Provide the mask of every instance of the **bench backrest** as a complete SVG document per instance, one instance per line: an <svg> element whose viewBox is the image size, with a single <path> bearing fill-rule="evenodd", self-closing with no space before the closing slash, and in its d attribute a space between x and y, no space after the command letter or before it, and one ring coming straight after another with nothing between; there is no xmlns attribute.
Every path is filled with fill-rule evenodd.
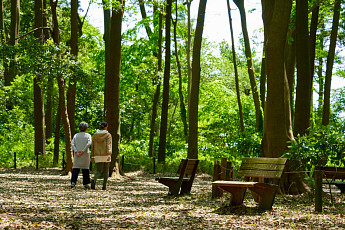
<svg viewBox="0 0 345 230"><path fill-rule="evenodd" d="M198 166L199 160L195 159L182 159L182 160L178 169L177 173L181 175L181 174L188 175L195 175L196 171Z"/></svg>
<svg viewBox="0 0 345 230"><path fill-rule="evenodd" d="M319 170L323 171L324 175L324 177L334 179L345 179L345 168L331 167L325 167L317 166L316 165L315 170Z"/></svg>
<svg viewBox="0 0 345 230"><path fill-rule="evenodd" d="M248 178L248 177L255 178L265 178L280 179L282 174L285 167L285 164L287 160L286 158L252 158L246 157L242 159L242 163L239 170L238 175L241 176Z"/></svg>

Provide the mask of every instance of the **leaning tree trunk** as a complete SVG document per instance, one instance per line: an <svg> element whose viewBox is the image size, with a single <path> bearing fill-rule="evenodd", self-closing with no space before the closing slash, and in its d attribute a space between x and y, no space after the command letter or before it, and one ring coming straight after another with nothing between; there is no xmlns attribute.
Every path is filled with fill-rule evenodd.
<svg viewBox="0 0 345 230"><path fill-rule="evenodd" d="M296 100L295 105L294 133L295 136L299 134L301 136L307 133L307 130L310 126L311 99L312 87L312 79L310 65L309 35L308 28L308 0L300 0L296 2L296 50L297 72Z"/></svg>
<svg viewBox="0 0 345 230"><path fill-rule="evenodd" d="M158 153L158 162L165 162L166 141L167 129L168 114L169 100L169 94L170 68L171 56L170 47L171 39L170 32L171 20L171 16L172 0L167 0L166 11L166 34L165 43L166 47L165 48L166 50L164 75L163 86L163 94L162 107L161 118L160 135Z"/></svg>
<svg viewBox="0 0 345 230"><path fill-rule="evenodd" d="M257 84L256 82L255 73L252 57L249 38L247 28L246 15L244 5L244 0L233 0L233 1L237 6L239 8L241 19L242 30L244 41L245 48L245 52L247 63L247 67L250 81L253 98L255 108L256 118L256 130L258 131L262 131L262 114L260 105L260 101Z"/></svg>
<svg viewBox="0 0 345 230"><path fill-rule="evenodd" d="M34 114L35 136L35 154L40 154L45 155L45 125L44 106L44 102L42 86L43 80L40 71L36 71L39 73L35 76L34 81ZM37 39L41 40L41 44L43 45L44 39L43 33L43 29L37 29L43 27L43 0L35 0L35 26L36 30L35 30L34 34ZM37 68L40 70L43 68ZM40 65L39 63L36 68Z"/></svg>
<svg viewBox="0 0 345 230"><path fill-rule="evenodd" d="M187 121L186 108L184 102L184 98L182 90L182 74L180 62L178 52L177 32L177 27L178 9L177 0L176 1L176 19L174 20L172 20L174 27L174 40L175 50L176 64L178 68L179 86L179 91L180 107L180 111L181 119L183 124L184 130L184 137L186 142L188 142L188 128Z"/></svg>
<svg viewBox="0 0 345 230"><path fill-rule="evenodd" d="M118 177L120 176L120 139L121 135L120 130L120 81L121 59L121 32L122 28L123 6L123 0L117 0L118 4L119 2L118 8L113 8L112 12L110 34L110 49L109 64L108 89L106 97L107 99L107 108L106 119L108 123L109 128L108 129L112 136L112 159L109 170L111 176Z"/></svg>
<svg viewBox="0 0 345 230"><path fill-rule="evenodd" d="M155 128L157 113L157 108L159 100L160 91L161 85L161 80L158 73L162 71L162 50L163 30L163 14L161 10L159 10L159 16L158 35L158 56L157 54L158 61L157 78L156 82L154 82L156 85L156 89L153 100L152 111L150 127L149 151L149 155L150 157L154 157L154 144Z"/></svg>
<svg viewBox="0 0 345 230"><path fill-rule="evenodd" d="M341 0L335 0L333 22L330 40L329 50L327 58L327 62L326 73L324 89L324 101L323 110L322 125L326 126L329 125L330 109L330 96L331 86L332 72L335 54L335 52L337 37L339 24L341 5Z"/></svg>
<svg viewBox="0 0 345 230"><path fill-rule="evenodd" d="M188 147L188 158L194 159L198 159L198 116L199 94L200 82L201 74L200 57L202 40L202 36L204 27L204 23L206 7L207 0L200 0L198 14L197 22L194 41L193 50L192 75L191 97L190 104L189 128Z"/></svg>
<svg viewBox="0 0 345 230"><path fill-rule="evenodd" d="M68 116L67 109L65 94L65 82L63 76L58 75L57 77L59 92L59 101L60 111L62 119L64 129L65 139L66 164L66 168L62 174L65 175L72 171L73 165L73 156L71 142L72 138L71 136L70 125ZM54 43L58 46L60 43L60 37L58 20L57 15L57 10L58 0L54 1L55 0L50 0L50 4L52 13L53 29L53 37ZM60 59L60 54L58 54L57 59Z"/></svg>
<svg viewBox="0 0 345 230"><path fill-rule="evenodd" d="M236 52L234 42L233 30L231 13L230 2L231 1L227 0L228 13L230 29L231 38L232 46L232 54L234 67L235 79L236 90L238 106L239 110L240 124L241 129L241 133L244 133L244 122L242 109L242 105L240 96L239 83L237 65L236 56Z"/></svg>

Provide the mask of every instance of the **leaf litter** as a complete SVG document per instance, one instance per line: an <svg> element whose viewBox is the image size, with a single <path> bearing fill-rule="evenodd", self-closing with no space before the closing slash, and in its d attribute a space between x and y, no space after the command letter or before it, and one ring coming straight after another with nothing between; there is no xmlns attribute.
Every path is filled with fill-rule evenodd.
<svg viewBox="0 0 345 230"><path fill-rule="evenodd" d="M230 194L224 194L223 198L211 199L211 177L204 174L198 175L194 182L191 194L182 196L167 196L167 188L153 179L157 176L142 171L132 172L117 180L110 177L106 191L101 190L101 179L96 186L96 190L84 190L81 175L74 190L69 187L70 177L61 176L59 169L41 169L37 171L30 168L15 169L0 168L0 229L244 229L345 229L345 196L332 188L333 203L329 192L325 191L323 195L323 212L316 213L312 194L294 196L290 195L277 195L274 205L272 210L262 211L258 209L250 194L246 194L244 205L239 207L229 207Z"/></svg>

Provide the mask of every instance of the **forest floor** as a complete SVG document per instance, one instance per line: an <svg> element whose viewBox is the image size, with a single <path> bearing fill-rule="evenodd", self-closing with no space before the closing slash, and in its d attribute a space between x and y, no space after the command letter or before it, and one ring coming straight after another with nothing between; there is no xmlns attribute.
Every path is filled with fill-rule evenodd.
<svg viewBox="0 0 345 230"><path fill-rule="evenodd" d="M107 190L101 190L101 180L96 186L96 190L85 190L81 184L83 178L79 177L77 187L72 190L69 186L69 177L60 175L59 169L41 169L37 171L33 169L10 169L0 168L0 229L345 229L345 196L334 189L332 193L333 203L329 192L324 193L323 213L316 213L312 195L291 196L287 195L278 195L271 211L260 211L252 200L251 195L247 193L244 206L235 208L226 207L229 202L229 195L216 199L211 199L211 178L206 175L198 175L192 188L191 195L167 197L167 188L153 179L157 176L140 171L126 174L121 180L109 179Z"/></svg>

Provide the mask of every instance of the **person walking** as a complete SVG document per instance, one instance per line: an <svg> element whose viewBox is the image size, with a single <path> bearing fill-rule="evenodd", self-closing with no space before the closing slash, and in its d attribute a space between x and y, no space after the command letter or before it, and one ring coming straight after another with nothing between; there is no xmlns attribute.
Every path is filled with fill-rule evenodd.
<svg viewBox="0 0 345 230"><path fill-rule="evenodd" d="M91 148L91 161L96 163L96 172L92 181L91 182L91 189L95 189L96 182L98 178L102 175L103 175L103 185L102 190L106 190L107 182L109 174L109 166L111 161L112 149L112 138L111 134L107 131L108 127L108 126L107 122L101 122L99 128L93 136Z"/></svg>
<svg viewBox="0 0 345 230"><path fill-rule="evenodd" d="M71 181L71 188L75 188L80 170L81 169L82 170L83 178L83 184L85 189L89 189L90 187L90 175L89 171L90 159L89 147L90 147L92 143L92 139L90 134L87 133L88 125L86 122L82 122L79 124L79 128L80 132L74 135L73 139L72 140L72 148L74 153L73 166Z"/></svg>

